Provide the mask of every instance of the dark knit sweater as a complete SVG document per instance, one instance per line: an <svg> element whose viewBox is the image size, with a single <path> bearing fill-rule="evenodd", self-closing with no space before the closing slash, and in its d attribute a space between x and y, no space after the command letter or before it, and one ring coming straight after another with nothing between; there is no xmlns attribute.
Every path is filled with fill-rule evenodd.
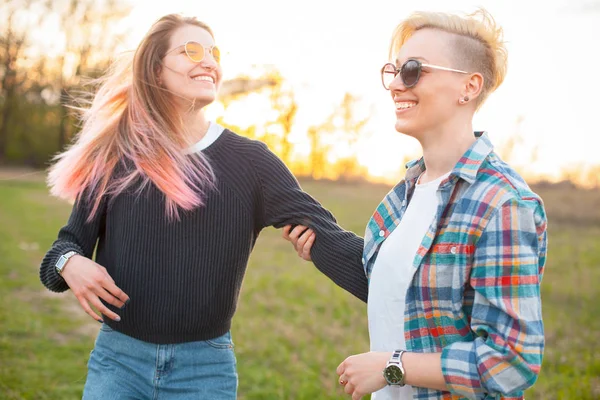
<svg viewBox="0 0 600 400"><path fill-rule="evenodd" d="M130 190L102 203L102 209L91 222L86 222L91 207L81 198L74 206L68 222L60 231L56 240L41 263L40 279L49 290L63 292L69 287L54 268L58 258L72 249L90 259L97 245L95 261L106 268L118 287L128 294L131 302L122 310L106 305L122 317L119 323L104 316L104 321L113 329L140 340L161 344L203 340L220 336L229 330L249 257L260 231L269 225L279 228L287 224L304 224L317 232L311 255L316 266L337 284L366 303L368 286L361 262L363 239L338 227L332 214L301 189L297 181L285 165L263 143L245 138L226 129L217 140L204 150L216 175L216 189L209 192L205 205L189 212L180 212L180 221L171 221L166 218L164 195L153 185L147 185L139 192L135 186Z"/></svg>

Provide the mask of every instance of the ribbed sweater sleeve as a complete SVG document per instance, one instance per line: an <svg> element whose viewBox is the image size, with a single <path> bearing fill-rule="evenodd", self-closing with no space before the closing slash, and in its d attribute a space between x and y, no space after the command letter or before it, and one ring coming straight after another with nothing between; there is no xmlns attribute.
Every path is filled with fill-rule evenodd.
<svg viewBox="0 0 600 400"><path fill-rule="evenodd" d="M60 256L65 254L70 251L73 251L88 258L92 257L96 244L104 215L105 202L103 201L92 221L87 221L92 206L87 205L82 195L73 206L72 211L67 224L60 229L58 236L41 262L40 271L40 281L50 290L56 292L63 292L70 289L65 281L57 272L55 266Z"/></svg>
<svg viewBox="0 0 600 400"><path fill-rule="evenodd" d="M300 224L312 228L316 234L316 239L311 250L311 257L316 267L338 285L363 301L367 302L368 282L362 265L363 239L351 232L343 229L338 225L334 216L309 194L303 191L297 180L284 163L263 144L259 143L258 155L252 159L261 186L263 219L264 226L273 226L278 229L288 224Z"/></svg>

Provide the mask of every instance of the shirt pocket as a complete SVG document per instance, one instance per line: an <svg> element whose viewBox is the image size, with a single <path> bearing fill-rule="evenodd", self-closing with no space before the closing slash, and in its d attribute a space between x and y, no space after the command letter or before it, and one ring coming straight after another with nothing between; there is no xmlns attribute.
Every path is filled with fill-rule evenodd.
<svg viewBox="0 0 600 400"><path fill-rule="evenodd" d="M467 282L474 251L474 246L472 245L453 242L441 242L432 246L432 247L424 261L424 267L423 269L426 273L432 299L447 302L452 302L452 305L448 303L441 304L442 308L447 309L453 308L456 312L461 303L464 287Z"/></svg>

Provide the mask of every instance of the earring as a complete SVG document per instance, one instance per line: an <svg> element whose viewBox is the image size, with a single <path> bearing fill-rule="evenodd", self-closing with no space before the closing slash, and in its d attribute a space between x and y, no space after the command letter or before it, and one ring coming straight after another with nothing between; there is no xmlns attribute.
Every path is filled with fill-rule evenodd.
<svg viewBox="0 0 600 400"><path fill-rule="evenodd" d="M460 104L464 104L469 101L469 97L467 96L463 97L465 98L460 98L459 101Z"/></svg>

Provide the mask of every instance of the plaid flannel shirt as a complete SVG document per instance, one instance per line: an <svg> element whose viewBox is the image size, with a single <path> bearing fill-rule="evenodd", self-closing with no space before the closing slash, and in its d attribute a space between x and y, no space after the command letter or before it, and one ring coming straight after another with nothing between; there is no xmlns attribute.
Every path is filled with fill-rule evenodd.
<svg viewBox="0 0 600 400"><path fill-rule="evenodd" d="M546 217L542 201L528 186L522 178L493 152L493 147L486 134L478 132L476 141L455 166L450 175L441 183L437 193L440 204L435 219L424 237L413 262L416 271L406 295L406 307L404 311L404 332L407 350L414 352L441 352L442 368L448 391L415 388L414 399L522 399L524 390L535 382L540 370L544 346L544 334L541 310L540 288L547 252ZM426 169L421 159L409 163L405 179L392 189L377 208L366 229L363 262L368 279L382 244L402 219L419 175Z"/></svg>

